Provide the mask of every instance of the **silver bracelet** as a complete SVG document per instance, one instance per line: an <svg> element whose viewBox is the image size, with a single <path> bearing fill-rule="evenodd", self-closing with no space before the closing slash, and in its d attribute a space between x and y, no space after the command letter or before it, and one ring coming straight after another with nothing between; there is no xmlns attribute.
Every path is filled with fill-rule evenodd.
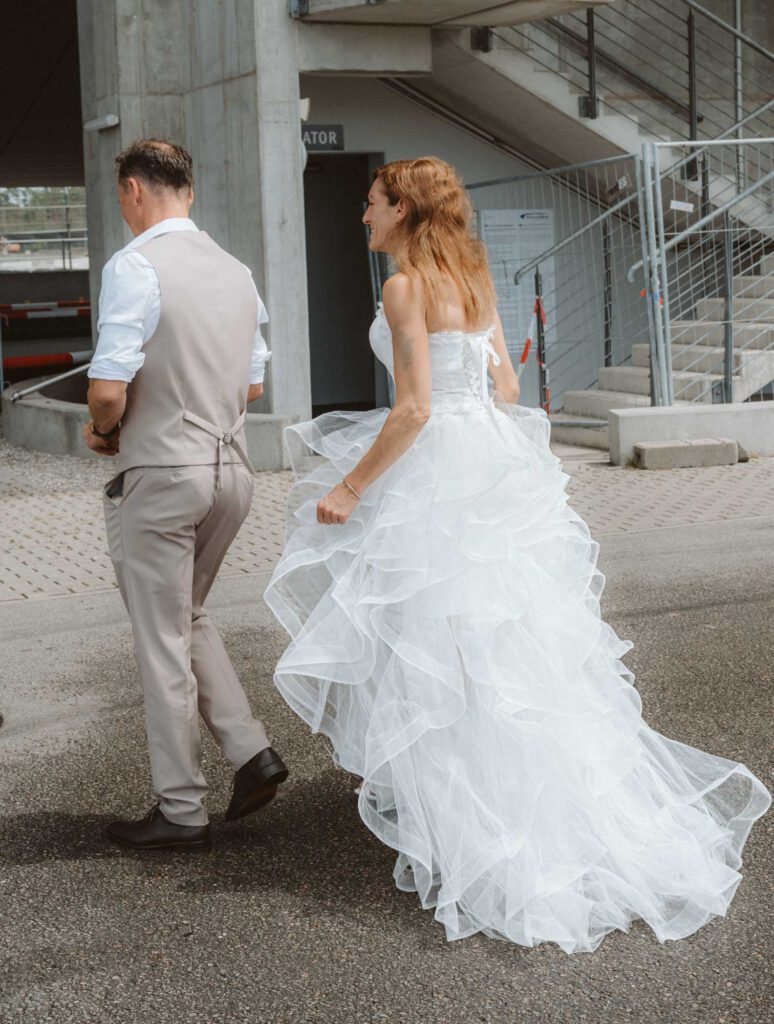
<svg viewBox="0 0 774 1024"><path fill-rule="evenodd" d="M351 484L345 476L342 481L345 485L359 500L361 496L355 488Z"/></svg>

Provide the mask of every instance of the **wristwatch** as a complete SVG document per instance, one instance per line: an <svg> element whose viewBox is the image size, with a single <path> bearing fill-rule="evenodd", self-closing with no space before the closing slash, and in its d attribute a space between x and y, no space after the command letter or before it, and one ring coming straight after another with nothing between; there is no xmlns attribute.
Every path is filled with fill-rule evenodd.
<svg viewBox="0 0 774 1024"><path fill-rule="evenodd" d="M92 422L90 429L93 434L101 439L106 439L112 437L121 426L121 420L112 428L106 432L102 432L96 429Z"/></svg>

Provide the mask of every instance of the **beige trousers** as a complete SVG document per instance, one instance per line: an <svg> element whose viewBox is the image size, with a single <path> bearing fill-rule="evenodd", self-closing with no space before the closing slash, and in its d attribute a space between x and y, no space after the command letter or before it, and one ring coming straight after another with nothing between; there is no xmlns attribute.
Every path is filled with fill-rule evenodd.
<svg viewBox="0 0 774 1024"><path fill-rule="evenodd" d="M103 498L109 548L120 590L131 620L136 654L144 690L147 729L153 784L163 812L170 821L187 825L203 825L208 819L202 800L208 788L200 767L201 742L198 718L200 714L228 760L237 769L270 744L262 723L254 718L246 696L217 630L202 607L223 559L250 507L255 478L241 462L223 464L220 490L217 486L217 465L178 467L140 467L127 470L106 485Z"/></svg>

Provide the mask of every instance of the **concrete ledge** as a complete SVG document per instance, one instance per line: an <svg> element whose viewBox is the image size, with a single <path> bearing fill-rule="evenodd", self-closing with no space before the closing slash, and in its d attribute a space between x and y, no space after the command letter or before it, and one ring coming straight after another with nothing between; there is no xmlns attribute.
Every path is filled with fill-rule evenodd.
<svg viewBox="0 0 774 1024"><path fill-rule="evenodd" d="M635 444L654 442L660 443L720 438L736 441L739 451L739 458L774 455L774 401L747 403L711 404L698 403L675 406L634 408L611 410L609 416L610 462L616 465L627 465L635 462Z"/></svg>
<svg viewBox="0 0 774 1024"><path fill-rule="evenodd" d="M660 442L651 442L639 443L634 446L635 464L638 468L655 470L703 467L735 464L738 460L738 442L728 439L697 439L688 441Z"/></svg>
<svg viewBox="0 0 774 1024"><path fill-rule="evenodd" d="M299 54L299 73L312 73L401 75L428 74L432 72L432 40L430 27L421 26L380 25L376 27L369 25L339 24L333 25L301 23L298 32Z"/></svg>
<svg viewBox="0 0 774 1024"><path fill-rule="evenodd" d="M66 401L48 396L42 391L14 402L10 400L11 394L42 379L38 378L10 386L2 393L3 432L5 439L10 443L26 449L82 458L100 458L86 447L82 439L82 431L89 418L87 406L83 403ZM283 444L283 429L301 417L248 413L245 426L248 456L257 471L288 469L288 463Z"/></svg>

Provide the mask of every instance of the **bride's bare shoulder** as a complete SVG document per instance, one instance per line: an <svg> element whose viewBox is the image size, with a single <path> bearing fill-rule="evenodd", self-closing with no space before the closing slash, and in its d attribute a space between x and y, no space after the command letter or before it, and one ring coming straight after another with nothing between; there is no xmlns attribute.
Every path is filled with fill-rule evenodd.
<svg viewBox="0 0 774 1024"><path fill-rule="evenodd" d="M389 317L391 311L396 312L421 305L423 306L421 290L414 279L410 276L402 272L397 272L385 281L382 290L382 295L385 311Z"/></svg>

